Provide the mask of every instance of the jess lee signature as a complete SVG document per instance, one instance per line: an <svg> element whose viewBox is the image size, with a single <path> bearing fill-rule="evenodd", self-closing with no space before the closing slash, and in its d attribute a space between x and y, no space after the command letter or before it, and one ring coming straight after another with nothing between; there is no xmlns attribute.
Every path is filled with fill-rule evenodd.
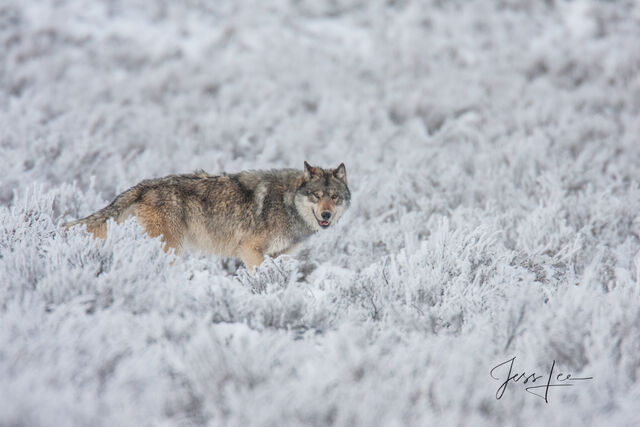
<svg viewBox="0 0 640 427"><path fill-rule="evenodd" d="M490 372L491 377L496 380L502 381L496 392L496 400L501 399L510 383L517 383L523 380L521 384L535 383L539 380L543 379L543 375L536 375L535 372L528 374L524 371L520 373L514 371L514 364L516 357L514 357L493 367ZM591 377L573 377L572 374L559 373L554 376L555 360L554 360L549 371L548 376L544 377L545 384L540 383L526 387L525 391L544 399L548 404L549 390L554 387L571 387L575 385L571 382L577 382L594 379Z"/></svg>

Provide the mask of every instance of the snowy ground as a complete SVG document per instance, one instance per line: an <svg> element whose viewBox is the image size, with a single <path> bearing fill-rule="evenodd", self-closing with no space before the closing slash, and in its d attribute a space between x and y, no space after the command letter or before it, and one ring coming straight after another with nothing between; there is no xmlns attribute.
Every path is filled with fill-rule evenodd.
<svg viewBox="0 0 640 427"><path fill-rule="evenodd" d="M3 0L0 4L0 426L287 425L352 426L640 425L640 3L633 1L605 2L510 0L488 2L335 0L331 1ZM95 242L79 230L63 233L61 222L92 212L138 180L202 168L212 173L276 167L302 167L303 160L333 168L345 161L353 196L352 208L337 227L313 236L296 257L268 260L253 278L237 262L193 254L174 262L132 222L111 229L107 242ZM548 403L511 382L500 400L490 369L515 356L514 371L547 376L554 360L556 372L594 379L549 389Z"/></svg>

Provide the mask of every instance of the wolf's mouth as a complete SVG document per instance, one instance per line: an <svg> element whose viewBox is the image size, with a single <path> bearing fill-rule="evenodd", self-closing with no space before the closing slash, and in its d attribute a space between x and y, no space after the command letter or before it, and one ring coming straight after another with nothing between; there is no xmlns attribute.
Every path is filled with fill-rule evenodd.
<svg viewBox="0 0 640 427"><path fill-rule="evenodd" d="M312 210L314 217L318 223L319 226L323 228L325 228L329 227L330 223L329 221L323 220L318 219L315 213L316 212Z"/></svg>

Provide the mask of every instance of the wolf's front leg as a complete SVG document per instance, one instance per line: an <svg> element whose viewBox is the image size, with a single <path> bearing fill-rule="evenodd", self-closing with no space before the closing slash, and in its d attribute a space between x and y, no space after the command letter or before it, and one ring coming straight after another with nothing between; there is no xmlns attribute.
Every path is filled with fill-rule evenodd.
<svg viewBox="0 0 640 427"><path fill-rule="evenodd" d="M256 269L254 268L258 266L264 261L264 256L262 251L255 245L255 242L247 242L242 245L240 249L240 255L241 259L247 268L252 272Z"/></svg>

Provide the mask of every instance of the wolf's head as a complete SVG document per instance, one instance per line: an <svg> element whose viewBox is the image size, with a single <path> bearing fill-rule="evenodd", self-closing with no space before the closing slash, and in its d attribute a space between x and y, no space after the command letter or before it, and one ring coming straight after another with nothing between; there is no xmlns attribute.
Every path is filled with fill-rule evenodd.
<svg viewBox="0 0 640 427"><path fill-rule="evenodd" d="M304 165L305 169L304 176L300 179L295 197L295 204L299 213L311 228L315 230L328 227L337 221L350 204L350 192L347 184L346 169L343 163L334 169L325 169L311 166L305 161Z"/></svg>

